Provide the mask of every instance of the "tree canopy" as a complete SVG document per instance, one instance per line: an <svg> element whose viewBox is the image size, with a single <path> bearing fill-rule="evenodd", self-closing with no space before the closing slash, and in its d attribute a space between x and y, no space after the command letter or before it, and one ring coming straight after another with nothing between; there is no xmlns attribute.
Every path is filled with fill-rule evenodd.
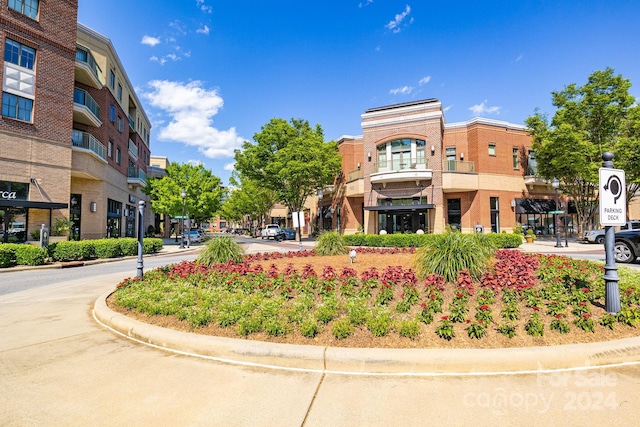
<svg viewBox="0 0 640 427"><path fill-rule="evenodd" d="M275 193L271 190L260 185L255 181L247 178L239 181L233 176L231 178L231 186L235 186L229 190L228 197L222 206L221 215L228 220L235 221L240 221L247 217L252 221L258 221L263 222L275 203Z"/></svg>
<svg viewBox="0 0 640 427"><path fill-rule="evenodd" d="M181 216L183 203L181 195L182 188L187 192L184 202L186 215L198 222L212 218L220 208L222 191L220 178L214 176L210 170L206 169L201 165L181 164L172 161L166 168L167 175L161 178L149 178L146 192L150 195L153 212L169 215L173 217Z"/></svg>
<svg viewBox="0 0 640 427"><path fill-rule="evenodd" d="M236 169L240 174L243 180L248 179L255 182L260 186L271 190L275 193L276 201L282 203L292 212L300 211L307 198L318 190L333 183L341 168L341 156L338 151L337 143L333 141L325 142L322 128L319 124L312 128L307 120L292 119L288 122L283 119L274 118L262 127L260 132L254 135L255 144L244 142L242 149L235 152Z"/></svg>
<svg viewBox="0 0 640 427"><path fill-rule="evenodd" d="M525 121L533 138L532 147L536 154L537 174L546 179L559 178L560 190L575 201L579 222L583 230L592 221L598 206L598 170L602 164L602 153L609 151L614 153L614 164L616 168L624 169L626 173L628 202L640 186L640 168L638 164L640 148L640 111L633 96L628 93L632 83L620 75L615 75L612 68L601 71L596 71L589 76L587 83L581 86L572 83L560 91L552 92L552 102L557 109L550 123L546 115L537 111Z"/></svg>

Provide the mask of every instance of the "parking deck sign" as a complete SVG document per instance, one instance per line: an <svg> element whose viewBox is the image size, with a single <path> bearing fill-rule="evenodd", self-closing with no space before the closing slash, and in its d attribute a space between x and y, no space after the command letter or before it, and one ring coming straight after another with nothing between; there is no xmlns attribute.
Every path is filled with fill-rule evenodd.
<svg viewBox="0 0 640 427"><path fill-rule="evenodd" d="M626 191L625 174L624 170L605 168L599 168L599 190L600 222L601 226L620 226L626 224Z"/></svg>

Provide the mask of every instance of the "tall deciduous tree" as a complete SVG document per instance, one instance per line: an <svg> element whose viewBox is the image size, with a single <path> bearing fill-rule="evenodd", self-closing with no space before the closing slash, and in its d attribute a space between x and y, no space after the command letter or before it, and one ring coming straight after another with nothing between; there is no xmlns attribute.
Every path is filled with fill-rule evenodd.
<svg viewBox="0 0 640 427"><path fill-rule="evenodd" d="M212 218L220 208L222 191L220 178L214 176L210 170L206 169L201 165L181 164L172 161L166 168L167 175L161 178L150 178L145 192L150 195L153 212L165 214L175 217L181 216L183 203L181 195L182 188L187 192L184 202L185 212L189 217L198 222Z"/></svg>
<svg viewBox="0 0 640 427"><path fill-rule="evenodd" d="M261 128L261 132L254 134L255 145L246 141L241 149L235 152L236 167L243 179L247 178L256 181L259 185L274 191L277 201L283 204L292 212L301 210L307 198L318 190L333 183L341 168L341 156L338 151L337 143L333 141L325 142L321 125L311 127L308 121L300 119L293 119L289 122L275 118Z"/></svg>
<svg viewBox="0 0 640 427"><path fill-rule="evenodd" d="M264 222L266 216L274 206L275 202L275 194L272 190L262 186L256 181L246 178L242 180L237 180L232 176L230 181L235 187L230 190L227 200L222 204L221 215L228 220L240 221L246 218L252 221Z"/></svg>
<svg viewBox="0 0 640 427"><path fill-rule="evenodd" d="M579 224L583 230L592 222L598 206L598 170L602 164L602 153L610 151L615 154L614 162L617 168L624 168L627 174L627 192L629 200L638 188L640 181L640 169L637 165L640 129L640 115L633 96L629 95L630 81L619 75L614 75L614 69L608 68L603 71L596 71L590 75L586 84L582 86L571 84L565 87L563 91L552 92L553 104L557 109L550 124L545 114L537 112L525 120L533 139L533 148L537 157L538 175L550 180L556 176L560 181L560 190L574 201L577 211Z"/></svg>

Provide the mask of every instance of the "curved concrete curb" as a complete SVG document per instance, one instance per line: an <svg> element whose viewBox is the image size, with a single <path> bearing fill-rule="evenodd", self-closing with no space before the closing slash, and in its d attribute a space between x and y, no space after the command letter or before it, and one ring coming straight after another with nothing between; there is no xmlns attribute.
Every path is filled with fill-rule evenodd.
<svg viewBox="0 0 640 427"><path fill-rule="evenodd" d="M101 324L133 340L173 352L218 360L223 362L289 370L298 370L337 374L366 375L402 375L425 376L511 374L569 369L583 369L603 366L640 363L640 337L597 343L542 347L494 349L394 349L344 348L281 344L208 336L177 331L143 323L110 310L106 303L109 292L97 299L94 305L94 316Z"/></svg>

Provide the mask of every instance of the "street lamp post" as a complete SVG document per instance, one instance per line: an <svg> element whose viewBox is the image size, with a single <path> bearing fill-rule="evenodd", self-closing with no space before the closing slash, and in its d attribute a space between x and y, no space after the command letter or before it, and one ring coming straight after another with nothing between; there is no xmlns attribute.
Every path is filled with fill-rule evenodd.
<svg viewBox="0 0 640 427"><path fill-rule="evenodd" d="M558 179L554 177L552 181L552 186L555 190L555 200L556 210L554 214L554 225L556 232L556 243L555 247L563 247L561 241L561 237L560 232L557 221L557 215L559 203L558 202L558 195L559 181Z"/></svg>
<svg viewBox="0 0 640 427"><path fill-rule="evenodd" d="M182 207L181 226L181 232L182 230L180 244L180 249L184 249L184 225L185 205L186 193L185 188L181 190L182 203Z"/></svg>
<svg viewBox="0 0 640 427"><path fill-rule="evenodd" d="M321 219L322 214L322 210L323 190L321 189L317 191L318 201L317 225L317 231L320 232L320 228L322 224L322 217Z"/></svg>

